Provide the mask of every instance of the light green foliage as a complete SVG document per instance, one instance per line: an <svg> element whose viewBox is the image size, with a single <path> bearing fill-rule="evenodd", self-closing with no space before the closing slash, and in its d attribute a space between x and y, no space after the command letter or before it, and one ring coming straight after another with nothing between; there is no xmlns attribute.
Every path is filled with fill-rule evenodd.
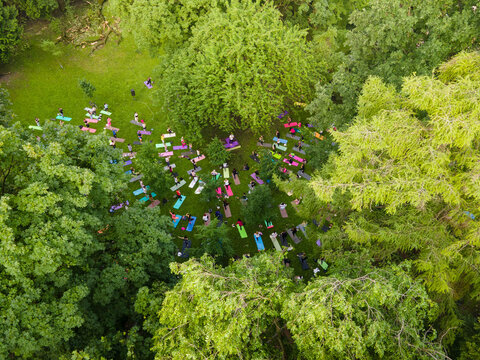
<svg viewBox="0 0 480 360"><path fill-rule="evenodd" d="M194 255L200 258L203 254L207 254L221 261L225 262L235 254L232 244L232 240L228 235L229 230L225 224L217 227L218 221L215 217L211 222L209 226L200 226L194 237L200 242L200 246L198 249L194 249Z"/></svg>
<svg viewBox="0 0 480 360"><path fill-rule="evenodd" d="M263 220L267 220L272 221L274 216L274 210L272 202L272 193L270 187L266 186L260 186L256 185L254 189L249 195L247 204L242 208L242 213L245 219L245 223L261 224Z"/></svg>
<svg viewBox="0 0 480 360"><path fill-rule="evenodd" d="M150 186L151 191L155 192L159 196L163 196L173 184L173 179L164 169L164 163L159 161L158 150L153 143L149 143L142 145L137 153L135 165L138 167L135 170L144 175L142 180L145 184Z"/></svg>
<svg viewBox="0 0 480 360"><path fill-rule="evenodd" d="M76 127L66 125L58 130L51 124L44 124L45 137L38 140L28 132L23 132L18 124L8 129L0 127L0 172L2 179L0 206L0 285L0 312L5 315L0 328L0 357L37 358L55 358L68 340L74 336L74 330L85 322L80 305L89 292L88 287L77 275L88 267L90 256L103 247L93 237L108 211L111 195L124 187L121 167L108 164L108 159L116 156L117 152L107 146L104 137L81 133Z"/></svg>
<svg viewBox="0 0 480 360"><path fill-rule="evenodd" d="M427 293L420 283L414 281L400 266L383 269L377 269L356 278L352 278L336 275L317 278L309 284L299 293L292 293L284 304L282 315L285 319L301 354L306 359L371 359L375 358L396 359L444 359L444 354L439 345L432 343L437 334L428 327L436 317L436 306L428 297Z"/></svg>
<svg viewBox="0 0 480 360"><path fill-rule="evenodd" d="M165 1L147 0L113 0L114 8L118 9L126 21L124 27L133 34L137 45L141 48L149 49L153 53L157 53L163 46L172 47L180 45L189 38L195 25L214 8L221 7L227 2L224 0L182 0L178 1L170 0Z"/></svg>
<svg viewBox="0 0 480 360"><path fill-rule="evenodd" d="M22 27L19 25L17 20L18 12L13 6L5 6L2 1L0 4L0 62L4 63L8 62L8 61L14 52L16 47L20 40L20 36L22 32Z"/></svg>
<svg viewBox="0 0 480 360"><path fill-rule="evenodd" d="M223 145L222 141L215 136L209 143L206 149L206 153L208 157L211 164L215 166L219 166L228 161L230 157L231 153L226 151L225 147Z"/></svg>
<svg viewBox="0 0 480 360"><path fill-rule="evenodd" d="M160 85L161 100L170 112L171 119L185 125L189 133L199 136L201 128L209 125L228 131L235 129L250 129L257 132L274 122L273 115L281 112L285 105L297 101L309 101L313 94L313 85L319 71L316 65L316 60L306 42L306 32L282 23L279 12L269 3L262 5L255 2L232 1L224 12L215 8L197 24L189 41L181 48L167 55L159 67L158 74L163 80Z"/></svg>
<svg viewBox="0 0 480 360"><path fill-rule="evenodd" d="M78 82L80 87L86 96L90 98L93 98L93 95L96 89L91 83L84 79L80 79Z"/></svg>
<svg viewBox="0 0 480 360"><path fill-rule="evenodd" d="M280 352L263 340L278 336L283 337L282 322L279 315L285 296L293 287L288 270L281 265L281 255L265 253L255 257L235 262L225 268L216 267L212 258L205 256L199 261L191 260L182 264L172 264L172 271L181 275L181 280L172 291L167 292L160 313L160 325L154 338L156 359L215 358L240 357L247 359L270 358L279 358Z"/></svg>
<svg viewBox="0 0 480 360"><path fill-rule="evenodd" d="M360 213L349 220L345 229L352 240L374 246L378 256L387 258L396 252L406 252L415 257L414 265L430 291L453 296L456 300L467 294L477 299L480 293L480 284L476 273L480 258L478 251L479 222L469 220L463 211L468 211L478 216L480 205L480 191L477 178L480 155L477 140L480 133L478 122L479 104L477 90L480 85L477 66L470 68L470 73L466 76L465 64L475 64L480 56L476 53L460 55L440 68L439 79L445 71L450 82L446 83L431 77L412 77L405 79L401 94L372 78L367 82L359 102L359 115L352 126L345 132L333 132L333 136L340 145L340 154L333 157L328 178L317 177L313 185L320 199L329 202L336 191L345 192L351 196L351 206ZM367 214L376 205L384 209L376 214Z"/></svg>

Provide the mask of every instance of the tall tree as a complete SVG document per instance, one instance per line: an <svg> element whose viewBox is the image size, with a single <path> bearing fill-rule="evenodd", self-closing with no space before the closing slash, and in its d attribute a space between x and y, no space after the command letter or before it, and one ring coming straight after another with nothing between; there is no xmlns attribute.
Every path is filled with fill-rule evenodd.
<svg viewBox="0 0 480 360"><path fill-rule="evenodd" d="M143 180L144 183L149 185L152 191L160 195L165 194L173 184L173 180L167 171L164 170L164 163L159 161L158 150L153 143L144 144L137 153L135 164L139 172L144 175Z"/></svg>
<svg viewBox="0 0 480 360"><path fill-rule="evenodd" d="M189 41L181 48L169 54L159 66L158 73L163 79L159 91L162 101L170 111L172 118L185 126L190 133L199 136L201 128L210 125L229 131L235 128L258 131L273 122L272 114L280 113L286 104L292 104L296 101L308 101L313 94L313 84L319 73L315 57L306 42L306 32L283 24L279 13L271 3L246 2L234 0L228 5L225 11L215 8L197 24Z"/></svg>
<svg viewBox="0 0 480 360"><path fill-rule="evenodd" d="M20 40L20 36L22 32L22 28L19 24L17 19L18 15L18 12L15 7L11 6L5 6L2 1L0 4L0 62L6 63L11 57L14 52L16 47Z"/></svg>
<svg viewBox="0 0 480 360"><path fill-rule="evenodd" d="M272 199L272 193L270 187L266 186L256 186L252 192L249 195L247 204L242 209L242 213L245 219L248 224L262 224L264 220L273 220L274 215Z"/></svg>
<svg viewBox="0 0 480 360"><path fill-rule="evenodd" d="M113 194L125 186L121 166L112 166L108 160L117 156L119 152L110 148L103 136L89 136L68 125L59 129L52 124L44 124L44 138L37 139L17 125L7 129L0 126L1 148L0 170L2 174L0 250L0 312L6 316L0 326L0 336L3 340L0 349L0 357L37 358L56 358L70 338L74 337L74 331L85 322L81 309L83 300L89 294L89 288L80 275L89 267L90 256L104 247L95 240L96 231L102 226Z"/></svg>
<svg viewBox="0 0 480 360"><path fill-rule="evenodd" d="M228 235L229 230L225 224L218 226L218 219L213 219L209 226L201 226L195 235L196 240L200 241L200 247L194 250L197 257L201 257L202 255L207 254L218 259L221 263L226 263L235 253L232 243L232 239Z"/></svg>
<svg viewBox="0 0 480 360"><path fill-rule="evenodd" d="M405 79L401 94L374 77L366 83L359 104L359 115L352 126L345 132L334 132L333 136L340 145L340 154L333 157L327 178L315 178L314 187L318 196L328 202L336 191L347 192L351 198L351 207L359 212L347 223L346 229L352 239L374 246L389 248L384 257L396 252L406 252L413 258L417 270L431 291L458 299L466 295L476 298L480 297L480 283L476 274L480 261L478 234L480 230L478 222L470 220L480 212L480 190L477 179L480 154L477 138L480 133L477 115L480 109L477 95L471 92L480 86L478 68L480 53L463 53L439 67L438 78L413 76ZM366 210L372 211L376 206L378 212L370 216ZM377 221L369 221L374 215Z"/></svg>

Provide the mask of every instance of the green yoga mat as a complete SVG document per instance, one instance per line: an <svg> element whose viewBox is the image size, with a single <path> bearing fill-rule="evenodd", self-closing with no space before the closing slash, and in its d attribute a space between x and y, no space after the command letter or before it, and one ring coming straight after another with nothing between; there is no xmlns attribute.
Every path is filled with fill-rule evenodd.
<svg viewBox="0 0 480 360"><path fill-rule="evenodd" d="M102 110L101 112L100 110L100 113L105 115L109 116L113 113L106 111Z"/></svg>
<svg viewBox="0 0 480 360"><path fill-rule="evenodd" d="M29 126L30 129L38 130L42 130L42 127L38 126Z"/></svg>
<svg viewBox="0 0 480 360"><path fill-rule="evenodd" d="M243 225L241 228L238 224L236 226L241 237L242 238L247 238L247 234L245 229Z"/></svg>

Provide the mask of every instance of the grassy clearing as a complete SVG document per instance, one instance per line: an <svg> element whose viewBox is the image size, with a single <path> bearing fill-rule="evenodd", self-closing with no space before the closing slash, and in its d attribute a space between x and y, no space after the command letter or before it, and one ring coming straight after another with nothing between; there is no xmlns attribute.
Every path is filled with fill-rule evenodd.
<svg viewBox="0 0 480 360"><path fill-rule="evenodd" d="M16 58L9 66L2 69L2 73L11 73L4 84L10 92L17 120L26 125L34 125L35 116L43 122L55 117L59 107L63 108L66 116L73 118L71 125L81 125L85 116L84 108L89 106L89 100L78 87L78 80L83 78L89 81L97 88L93 100L100 109L105 102L109 104L113 126L120 128L118 136L126 139L125 144L117 144L117 148L127 151L127 144L137 140L136 131L141 128L130 123L134 113L138 112L141 118L145 119L147 130L153 129L152 136L144 136L144 141L160 142L160 137L169 125L175 130L175 124L168 123L167 116L158 105L153 104L154 90L149 90L143 85L143 81L152 74L158 60L136 50L131 39L127 38L119 44L110 43L90 56L90 50L61 46L62 56L56 57L42 50L40 43L48 34L48 30L35 32L31 37L31 50ZM284 229L299 224L302 220L296 214L290 203L293 198L279 192L275 192L273 202L277 205L284 200L288 205L287 210L290 218L282 219L278 210L273 229L266 229L263 225L262 214L258 214L259 222L255 224L246 224L248 239L241 239L236 229L230 226L241 216L241 203L235 197L247 192L251 174L257 165L249 156L254 149L258 151L255 137L249 132L235 134L243 147L234 151L230 164L230 171L234 168L241 170L247 161L252 169L248 172L240 171L241 186L235 186L231 180L234 197L229 199L232 216L227 222L237 255L255 254L257 250L252 234L262 225L263 239L266 250L274 248L269 236L274 231L280 232ZM202 216L210 207L215 211L217 205L221 206L221 202L201 203L199 195L194 195L194 189L187 188L190 181L186 171L193 168L188 160L176 158L183 151L176 151L170 162L177 164L176 170L188 183L180 189L187 198L177 213L182 214L189 212L198 218L193 233L180 230L181 225L175 230L174 235L187 235L193 240L193 246L197 246L199 241L195 239L195 229L203 225ZM315 243L315 239L301 241L289 255L296 270L301 273L296 253L304 251L308 254ZM206 159L198 164L204 169L198 175L205 180L210 178L209 174L213 167ZM129 192L124 194L126 200L135 201L132 191L139 188L138 182L129 185ZM169 201L163 210L166 215L175 203L172 194L167 194ZM266 129L264 135L266 141L270 143L275 129ZM105 123L105 116L101 123L90 125L101 133ZM179 145L182 134L178 133L171 141L173 145ZM211 133L217 135L223 140L228 135L211 128ZM285 138L286 130L279 124L281 135ZM289 140L287 153L292 150L293 140ZM137 92L134 100L130 94L132 87ZM181 239L175 239L176 244L181 248Z"/></svg>

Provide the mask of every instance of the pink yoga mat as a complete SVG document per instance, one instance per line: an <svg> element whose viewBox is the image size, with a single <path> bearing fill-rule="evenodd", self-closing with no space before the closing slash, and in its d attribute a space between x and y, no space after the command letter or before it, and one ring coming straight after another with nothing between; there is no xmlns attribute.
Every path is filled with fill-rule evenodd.
<svg viewBox="0 0 480 360"><path fill-rule="evenodd" d="M283 218L287 218L288 216L287 211L286 213L286 209L280 209L281 217Z"/></svg>
<svg viewBox="0 0 480 360"><path fill-rule="evenodd" d="M173 154L173 153L171 150L170 152L167 152L159 153L160 158L161 157L165 157L172 156Z"/></svg>
<svg viewBox="0 0 480 360"><path fill-rule="evenodd" d="M288 164L291 165L296 166L300 165L296 162L295 161L290 164L290 162L286 159L284 157L283 162Z"/></svg>
<svg viewBox="0 0 480 360"><path fill-rule="evenodd" d="M96 129L84 127L83 126L81 130L83 131L87 131L91 133L95 133L96 131Z"/></svg>
<svg viewBox="0 0 480 360"><path fill-rule="evenodd" d="M226 192L228 196L233 196L233 193L231 189L231 186L227 185L229 186L225 186Z"/></svg>
<svg viewBox="0 0 480 360"><path fill-rule="evenodd" d="M96 119L92 119L86 118L85 120L89 123L98 123L98 120Z"/></svg>
<svg viewBox="0 0 480 360"><path fill-rule="evenodd" d="M288 155L295 160L300 161L298 162L303 163L305 160L293 154Z"/></svg>
<svg viewBox="0 0 480 360"><path fill-rule="evenodd" d="M219 186L216 190L217 194L220 195L222 194L222 191L220 187Z"/></svg>
<svg viewBox="0 0 480 360"><path fill-rule="evenodd" d="M240 185L240 180L238 175L233 177L234 182L236 185Z"/></svg>
<svg viewBox="0 0 480 360"><path fill-rule="evenodd" d="M121 138L116 138L112 137L109 139L115 142L119 142L121 143L125 142L125 139Z"/></svg>
<svg viewBox="0 0 480 360"><path fill-rule="evenodd" d="M232 216L231 213L230 208L228 205L226 208L224 207L225 214L226 218L230 218Z"/></svg>

